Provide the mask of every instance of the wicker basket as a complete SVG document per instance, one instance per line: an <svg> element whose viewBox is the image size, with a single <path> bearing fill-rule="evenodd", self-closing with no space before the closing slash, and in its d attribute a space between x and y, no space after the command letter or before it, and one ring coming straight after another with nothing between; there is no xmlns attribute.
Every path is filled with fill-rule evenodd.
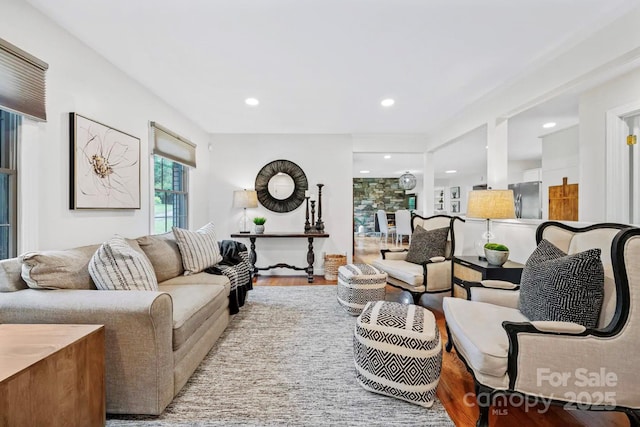
<svg viewBox="0 0 640 427"><path fill-rule="evenodd" d="M324 260L324 278L327 280L338 280L338 268L341 266L346 265L347 261L346 255L336 254L326 254Z"/></svg>

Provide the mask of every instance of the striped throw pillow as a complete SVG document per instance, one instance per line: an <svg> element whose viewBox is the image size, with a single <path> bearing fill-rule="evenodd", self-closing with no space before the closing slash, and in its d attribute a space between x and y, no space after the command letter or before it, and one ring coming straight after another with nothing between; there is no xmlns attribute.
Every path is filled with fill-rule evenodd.
<svg viewBox="0 0 640 427"><path fill-rule="evenodd" d="M129 245L123 237L116 235L99 247L89 262L88 267L89 273L97 288L101 290L139 290L158 291L158 284L154 270L150 262L146 256Z"/></svg>
<svg viewBox="0 0 640 427"><path fill-rule="evenodd" d="M198 273L222 261L217 240L212 222L204 226L195 232L175 227L173 227L173 232L181 254L184 270L184 275L188 275Z"/></svg>

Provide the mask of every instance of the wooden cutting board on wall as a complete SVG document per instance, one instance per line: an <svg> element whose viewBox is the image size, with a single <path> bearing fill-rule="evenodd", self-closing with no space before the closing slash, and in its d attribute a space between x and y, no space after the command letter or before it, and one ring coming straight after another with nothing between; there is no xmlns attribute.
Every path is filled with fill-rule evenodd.
<svg viewBox="0 0 640 427"><path fill-rule="evenodd" d="M562 185L552 186L549 187L549 220L557 220L578 221L578 200L579 194L578 190L579 184L567 184L568 178L564 176Z"/></svg>

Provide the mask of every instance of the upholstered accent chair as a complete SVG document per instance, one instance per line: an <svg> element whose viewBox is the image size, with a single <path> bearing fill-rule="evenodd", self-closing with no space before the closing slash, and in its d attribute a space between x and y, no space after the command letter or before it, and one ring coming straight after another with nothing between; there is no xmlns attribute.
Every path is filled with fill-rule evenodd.
<svg viewBox="0 0 640 427"><path fill-rule="evenodd" d="M558 321L531 321L519 309L519 285L506 282L488 281L481 283L465 283L468 300L448 297L442 300L448 334L447 351L455 347L458 357L463 361L474 378L477 402L480 410L477 426L487 426L490 406L496 396L515 394L523 398L518 401L533 401L538 403L563 405L567 408L625 411L632 426L640 426L640 372L638 368L637 351L640 346L640 229L620 224L598 224L582 228L576 228L556 222L544 222L537 228L536 237L538 244L544 238L568 255L581 253L599 247L604 274L604 295L599 317L594 315L595 327L589 328L577 323ZM536 276L530 276L527 286L536 285ZM561 278L574 275L560 272Z"/></svg>
<svg viewBox="0 0 640 427"><path fill-rule="evenodd" d="M428 231L448 227L447 239L443 257L435 257L427 260L423 263L418 264L407 261L408 249L381 249L381 258L372 262L374 266L386 272L388 276L387 284L410 292L416 305L423 293L437 293L450 292L452 287L451 282L451 259L457 247L462 247L463 230L464 220L459 217L444 215L437 215L425 218L414 214L411 220L411 226L412 232L418 226Z"/></svg>

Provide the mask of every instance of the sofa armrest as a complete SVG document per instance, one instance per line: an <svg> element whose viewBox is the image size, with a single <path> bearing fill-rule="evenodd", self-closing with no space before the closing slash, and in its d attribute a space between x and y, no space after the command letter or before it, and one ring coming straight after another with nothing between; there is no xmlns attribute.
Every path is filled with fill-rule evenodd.
<svg viewBox="0 0 640 427"><path fill-rule="evenodd" d="M519 290L519 285L508 281L500 280L483 280L479 282L483 287L488 288L496 289L515 290Z"/></svg>
<svg viewBox="0 0 640 427"><path fill-rule="evenodd" d="M39 290L28 289L14 292L0 293L0 323L91 324L101 324L105 326L105 372L107 413L160 414L173 398L174 391L173 376L173 351L172 344L173 324L172 301L170 295L162 292L142 291L60 290Z"/></svg>
<svg viewBox="0 0 640 427"><path fill-rule="evenodd" d="M609 361L607 366L618 368L622 358L616 355L625 353L614 350L626 339L620 334L586 328L578 324L566 322L512 322L504 321L502 325L507 334L509 342L508 362L509 389L542 396L561 396L560 400L572 401L572 398L567 398L567 392L575 396L586 390L591 397L593 392L608 392L613 390L605 383L601 383L597 386L589 383L577 383L574 375L578 368L586 373L601 372L604 361ZM570 372L573 379L562 384L550 384L547 377L551 373L563 373ZM626 387L622 382L637 384L637 377L634 371L628 371L624 378L618 377L620 389Z"/></svg>
<svg viewBox="0 0 640 427"><path fill-rule="evenodd" d="M479 287L470 287L467 293L467 298L472 301L479 302L483 302L505 307L517 309L519 302L519 289L512 290L498 289Z"/></svg>
<svg viewBox="0 0 640 427"><path fill-rule="evenodd" d="M479 282L463 281L462 285L466 291L467 299L473 301L490 303L496 305L512 308L518 308L519 292L519 285L511 282L500 280L483 280Z"/></svg>
<svg viewBox="0 0 640 427"><path fill-rule="evenodd" d="M405 260L407 255L408 251L407 249L383 249L379 252L381 252L382 259L393 260Z"/></svg>

